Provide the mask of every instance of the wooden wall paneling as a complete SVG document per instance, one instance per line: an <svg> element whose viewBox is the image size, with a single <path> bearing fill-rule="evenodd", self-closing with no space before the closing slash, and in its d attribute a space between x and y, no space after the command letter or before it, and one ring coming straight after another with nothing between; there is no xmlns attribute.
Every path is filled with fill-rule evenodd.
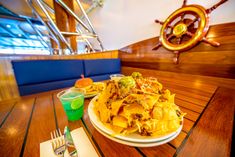
<svg viewBox="0 0 235 157"><path fill-rule="evenodd" d="M118 58L118 52L119 51L115 50L114 51L110 51L85 54L77 55L61 55L63 56L55 55L50 55L52 56L44 55L1 55L0 53L0 101L11 99L20 97L19 96L19 94L17 84L15 80L14 73L12 69L11 60L55 60L74 59L94 59L113 58Z"/></svg>
<svg viewBox="0 0 235 157"><path fill-rule="evenodd" d="M130 75L133 72L140 72L145 76L152 76L157 77L160 82L164 83L163 85L167 83L167 86L180 86L180 88L187 89L185 90L192 91L197 92L204 91L200 93L203 95L208 96L209 96L216 90L216 86L231 88L235 89L235 79L221 78L217 77L213 77L197 75L186 74L182 73L178 73L166 71L155 70L151 69L137 68L122 66L122 73L126 75ZM189 86L187 85L187 81L189 81L194 82ZM174 82L169 80L171 79L170 78L175 80ZM190 87L191 87L192 88L187 88Z"/></svg>
<svg viewBox="0 0 235 157"><path fill-rule="evenodd" d="M158 41L158 37L153 38L138 42L128 46L121 49L119 54L122 61L122 65L131 67L144 68L175 72L180 73L184 73L200 75L220 77L229 78L235 78L235 23L228 23L211 26L207 36L211 40L218 41L221 45L218 47L214 47L208 44L202 42L186 52L181 53L180 58L180 63L177 65L172 62L174 54L162 47L155 51L151 50Z"/></svg>
<svg viewBox="0 0 235 157"><path fill-rule="evenodd" d="M18 88L17 84L15 80L14 73L12 69L11 64L8 59L4 58L0 58L0 101L6 100L8 99L15 98L19 96Z"/></svg>
<svg viewBox="0 0 235 157"><path fill-rule="evenodd" d="M197 75L213 76L216 77L235 78L235 64L226 64L222 65L216 64L193 64L181 63L176 65L172 63L164 63L152 62L126 61L122 61L122 65L125 66L141 68L146 68L160 70L165 71L169 71L179 73L187 73Z"/></svg>

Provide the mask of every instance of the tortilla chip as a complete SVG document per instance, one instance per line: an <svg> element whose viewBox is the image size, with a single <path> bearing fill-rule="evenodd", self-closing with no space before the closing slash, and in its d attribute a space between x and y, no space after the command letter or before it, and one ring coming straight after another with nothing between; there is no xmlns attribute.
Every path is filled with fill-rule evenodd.
<svg viewBox="0 0 235 157"><path fill-rule="evenodd" d="M112 124L115 126L122 127L123 128L127 128L128 126L128 122L126 118L122 116L114 116L112 120Z"/></svg>
<svg viewBox="0 0 235 157"><path fill-rule="evenodd" d="M116 116L117 115L120 108L121 107L124 100L117 100L119 101L115 101L111 103L111 114Z"/></svg>

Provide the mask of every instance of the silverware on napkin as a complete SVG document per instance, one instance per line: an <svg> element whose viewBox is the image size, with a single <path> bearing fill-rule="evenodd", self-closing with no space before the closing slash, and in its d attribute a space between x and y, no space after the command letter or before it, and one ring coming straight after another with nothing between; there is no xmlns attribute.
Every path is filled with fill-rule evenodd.
<svg viewBox="0 0 235 157"><path fill-rule="evenodd" d="M71 135L69 128L66 126L64 129L64 134L66 147L70 156L73 157L78 157L78 153L75 147L74 142Z"/></svg>
<svg viewBox="0 0 235 157"><path fill-rule="evenodd" d="M55 154L55 155L60 156L64 157L62 156L64 156L64 153L66 149L64 137L61 132L59 128L58 130L56 130L52 132L51 133L51 142L53 150Z"/></svg>

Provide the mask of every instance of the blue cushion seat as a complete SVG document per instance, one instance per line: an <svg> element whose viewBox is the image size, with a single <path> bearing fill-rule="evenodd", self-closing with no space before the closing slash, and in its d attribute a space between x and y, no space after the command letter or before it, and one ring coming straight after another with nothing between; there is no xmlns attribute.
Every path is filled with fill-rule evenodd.
<svg viewBox="0 0 235 157"><path fill-rule="evenodd" d="M74 85L76 80L78 79L72 79L70 80L65 80L49 82L33 84L26 85L22 85L18 87L20 92L20 95L26 95L38 93L48 91L57 89L62 88L70 87Z"/></svg>
<svg viewBox="0 0 235 157"><path fill-rule="evenodd" d="M54 81L63 80L74 78L80 78L81 74L83 74L84 73L83 68L83 61L81 60L28 60L26 61L12 61L12 63L16 78L18 85L33 84L37 83Z"/></svg>
<svg viewBox="0 0 235 157"><path fill-rule="evenodd" d="M77 79L81 78L81 74L84 74L85 77L89 77L96 81L100 81L109 79L109 74L120 73L121 66L120 63L120 59L98 59L96 60L22 60L12 61L12 64L19 91L21 96L52 90L62 88L73 86Z"/></svg>
<svg viewBox="0 0 235 157"><path fill-rule="evenodd" d="M12 65L14 70L15 76L18 86L20 94L21 95L25 95L32 94L40 92L47 91L60 88L68 87L73 85L77 79L81 78L81 74L85 73L84 72L83 67L83 60L24 60L20 61L12 61Z"/></svg>

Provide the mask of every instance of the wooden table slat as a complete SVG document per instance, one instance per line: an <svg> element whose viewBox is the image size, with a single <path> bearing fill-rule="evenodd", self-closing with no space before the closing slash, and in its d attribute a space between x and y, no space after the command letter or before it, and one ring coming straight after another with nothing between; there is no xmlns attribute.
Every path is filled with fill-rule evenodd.
<svg viewBox="0 0 235 157"><path fill-rule="evenodd" d="M172 94L176 94L177 95L178 94L186 96L192 98L207 102L210 98L211 97L208 97L204 96L189 92L185 91L181 89L171 88L172 87L168 88L171 92Z"/></svg>
<svg viewBox="0 0 235 157"><path fill-rule="evenodd" d="M163 85L166 84L171 83L175 83L173 84L182 86L186 87L190 87L191 85L191 88L198 89L202 90L206 92L213 93L215 90L217 86L212 85L203 83L201 82L195 81L197 80L193 81L186 81L178 79L172 80L172 78L167 78L160 76L159 78L159 82L164 82Z"/></svg>
<svg viewBox="0 0 235 157"><path fill-rule="evenodd" d="M41 95L43 96L38 96L36 101L35 104L35 108L32 116L32 120L30 125L29 128L27 139L24 152L24 157L32 157L32 156L36 157L40 155L39 149L40 147L39 143L46 141L50 139L50 132L51 132L56 129L55 119L54 114L53 104L51 95Z"/></svg>
<svg viewBox="0 0 235 157"><path fill-rule="evenodd" d="M58 125L58 129L59 127L62 131L66 125L67 127L68 125L68 120L65 112L61 103L57 97L56 94L58 93L53 93L52 95L52 99L55 111L57 121Z"/></svg>
<svg viewBox="0 0 235 157"><path fill-rule="evenodd" d="M210 98L212 95L213 94L212 91L208 92L204 91L203 90L199 88L199 89L192 86L187 86L186 88L186 86L174 84L174 82L168 82L164 83L163 81L164 88L169 89L174 89L183 90L183 91L195 94L206 97Z"/></svg>
<svg viewBox="0 0 235 157"><path fill-rule="evenodd" d="M194 123L194 122L185 118L183 122L183 131L188 132L189 132L192 127L193 127Z"/></svg>
<svg viewBox="0 0 235 157"><path fill-rule="evenodd" d="M148 157L171 157L175 154L176 150L171 146L167 144L163 144L165 145L162 145L154 147L144 148L140 148L141 151Z"/></svg>
<svg viewBox="0 0 235 157"><path fill-rule="evenodd" d="M181 131L180 133L174 140L170 141L170 145L171 143L174 147L178 148L181 144L187 135L187 134Z"/></svg>
<svg viewBox="0 0 235 157"><path fill-rule="evenodd" d="M175 101L176 105L180 106L178 107L183 107L187 109L191 110L195 112L200 113L203 111L204 107L199 105L194 104L190 102L182 100L178 98L175 98Z"/></svg>
<svg viewBox="0 0 235 157"><path fill-rule="evenodd" d="M30 99L25 99L21 101L17 102L14 108L9 116L3 125L0 129L0 145L1 155L6 156L4 157L20 156L21 151L25 136L30 117L34 103L34 99Z"/></svg>
<svg viewBox="0 0 235 157"><path fill-rule="evenodd" d="M182 95L184 94L177 93L175 97L175 98L179 98L180 99L188 102L191 103L201 106L205 107L206 106L208 101L200 100L195 98L191 98L193 97Z"/></svg>
<svg viewBox="0 0 235 157"><path fill-rule="evenodd" d="M232 136L234 116L235 102L235 90L224 88L219 88L200 119L197 125L196 125L184 146L179 153L179 157L191 155L189 156L194 157L203 156L212 157L216 156L223 157L229 157L231 152L231 148Z"/></svg>
<svg viewBox="0 0 235 157"><path fill-rule="evenodd" d="M186 113L185 118L188 118L189 120L196 121L200 114L195 112L182 107L180 107L181 111L185 113Z"/></svg>
<svg viewBox="0 0 235 157"><path fill-rule="evenodd" d="M87 111L88 105L91 99L86 99L83 120L73 122L69 122L62 105L56 95L62 89L31 95L7 102L0 102L0 120L12 109L8 117L0 130L0 147L1 153L5 156L19 156L24 149L24 156L39 156L39 143L50 139L50 132L59 127L62 131L66 125L72 130L83 127L97 152L100 156L113 157L117 157L122 156L126 157L145 156L152 157L159 156L163 157L184 156L229 156L231 149L232 130L234 118L235 91L223 88L219 88L216 92L217 86L205 83L192 77L192 82L189 75L187 78L181 78L177 76L172 77L163 75L158 77L164 87L170 89L171 92L176 94L175 102L183 112L187 113L184 119L184 123L182 131L174 140L166 144L154 147L144 148L137 148L120 144L109 139L100 134L93 126L90 121ZM17 102L13 109L13 102ZM32 116L31 123L29 123L31 114ZM8 105L2 107L5 103ZM212 94L216 91L215 95ZM212 100L210 98L214 96ZM210 100L209 106L207 106ZM10 141L16 141L14 143Z"/></svg>
<svg viewBox="0 0 235 157"><path fill-rule="evenodd" d="M4 103L0 104L0 129L1 127L5 121L6 120L13 109L15 104L15 102L7 102L9 103Z"/></svg>

